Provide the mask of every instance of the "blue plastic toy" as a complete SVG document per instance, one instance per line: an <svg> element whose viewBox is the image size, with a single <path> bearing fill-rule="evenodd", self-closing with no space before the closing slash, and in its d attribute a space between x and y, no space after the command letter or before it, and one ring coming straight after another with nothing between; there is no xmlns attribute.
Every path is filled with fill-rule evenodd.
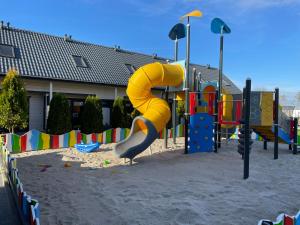
<svg viewBox="0 0 300 225"><path fill-rule="evenodd" d="M84 143L79 144L75 144L75 148L80 152L85 153L89 153L97 150L98 148L99 150L100 144L99 142L94 143L92 142L89 144L82 144Z"/></svg>

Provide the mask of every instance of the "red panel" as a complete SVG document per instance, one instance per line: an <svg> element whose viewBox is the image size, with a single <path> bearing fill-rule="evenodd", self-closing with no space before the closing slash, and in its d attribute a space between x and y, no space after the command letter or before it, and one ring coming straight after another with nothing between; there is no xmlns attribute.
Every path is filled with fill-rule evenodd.
<svg viewBox="0 0 300 225"><path fill-rule="evenodd" d="M290 120L290 138L293 139L294 137L294 121L292 120Z"/></svg>
<svg viewBox="0 0 300 225"><path fill-rule="evenodd" d="M284 217L284 225L294 225L294 218L290 216L286 215Z"/></svg>
<svg viewBox="0 0 300 225"><path fill-rule="evenodd" d="M236 118L235 116L236 120L236 121L240 121L241 117L242 106L242 102L241 101L237 101L236 104Z"/></svg>
<svg viewBox="0 0 300 225"><path fill-rule="evenodd" d="M208 114L213 115L214 107L215 93L209 93L208 108Z"/></svg>
<svg viewBox="0 0 300 225"><path fill-rule="evenodd" d="M56 149L59 148L59 136L57 135L51 135L51 139L52 139L51 143L51 147L52 149Z"/></svg>
<svg viewBox="0 0 300 225"><path fill-rule="evenodd" d="M223 102L219 102L218 107L218 117L219 123L222 123L223 119Z"/></svg>
<svg viewBox="0 0 300 225"><path fill-rule="evenodd" d="M190 110L190 115L194 115L196 112L196 93L190 93L190 107L189 112Z"/></svg>
<svg viewBox="0 0 300 225"><path fill-rule="evenodd" d="M24 136L23 134L20 138L21 144L21 152L25 152L26 150L27 136L25 133Z"/></svg>
<svg viewBox="0 0 300 225"><path fill-rule="evenodd" d="M77 144L80 144L82 140L82 135L79 131L77 134Z"/></svg>
<svg viewBox="0 0 300 225"><path fill-rule="evenodd" d="M95 133L92 133L91 136L92 142L95 142L93 143L97 142L97 137Z"/></svg>

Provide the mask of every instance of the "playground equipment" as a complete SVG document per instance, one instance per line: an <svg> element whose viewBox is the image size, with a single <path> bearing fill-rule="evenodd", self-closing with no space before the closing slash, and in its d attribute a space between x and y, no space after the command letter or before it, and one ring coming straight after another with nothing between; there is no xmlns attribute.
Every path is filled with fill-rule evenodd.
<svg viewBox="0 0 300 225"><path fill-rule="evenodd" d="M145 150L158 137L158 133L165 127L170 118L171 113L167 102L152 95L151 88L156 87L167 86L165 97L168 101L168 93L173 93L173 141L176 142L175 128L176 124L176 100L184 101L185 105L184 122L185 146L184 153L205 152L217 152L221 145L222 140L228 140L237 128L240 129L238 150L244 161L244 179L249 178L249 156L252 142L250 133L254 131L264 138L264 146L267 147L267 141L274 141L274 159L278 158L278 142L280 141L294 146L294 154L297 154L297 122L285 117L279 109L279 89L275 90L275 100L266 93L260 93L258 99L256 91L251 93L251 80L247 79L243 93L237 94L230 94L223 86L223 50L224 34L228 34L232 31L221 19L215 18L211 24L211 31L220 35L220 50L219 73L218 81L205 82L201 78L201 73L190 67L190 17L201 17L202 13L196 10L183 16L181 20L187 19L187 24L178 23L170 31L169 38L175 41L175 62L171 64L152 63L141 67L130 78L127 89L127 94L134 107L144 115L135 118L129 135L126 139L116 144L114 148L116 154L121 158L129 158L131 163L134 157ZM186 36L186 61L178 61L178 40ZM167 147L167 135L163 146Z"/></svg>
<svg viewBox="0 0 300 225"><path fill-rule="evenodd" d="M267 149L267 142L274 142L274 159L278 159L278 143L284 143L289 145L289 148L293 150L293 154L297 154L298 150L298 139L297 130L298 122L297 118L292 118L288 117L285 113L281 111L279 104L279 90L277 87L273 93L272 91L266 92L267 91L261 92L255 91L251 93L251 115L250 124L252 129L263 138L264 144L264 149Z"/></svg>
<svg viewBox="0 0 300 225"><path fill-rule="evenodd" d="M131 160L138 154L145 150L157 138L159 130L160 132L169 120L171 115L168 104L163 100L151 94L151 88L158 86L177 86L181 84L184 78L184 69L182 65L178 64L169 65L171 64L151 63L140 68L133 74L128 83L127 94L134 107L141 112L144 116L139 116L134 119L130 133L127 139L115 145L115 153L121 158L128 158Z"/></svg>
<svg viewBox="0 0 300 225"><path fill-rule="evenodd" d="M259 221L258 225L300 225L300 211L299 211L296 216L290 216L286 214L280 214L276 219L276 221L265 220L265 219Z"/></svg>

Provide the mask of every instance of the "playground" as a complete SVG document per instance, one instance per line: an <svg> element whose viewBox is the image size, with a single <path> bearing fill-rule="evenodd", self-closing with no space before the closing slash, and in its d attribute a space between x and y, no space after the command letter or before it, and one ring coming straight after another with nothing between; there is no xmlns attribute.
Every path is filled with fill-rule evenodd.
<svg viewBox="0 0 300 225"><path fill-rule="evenodd" d="M299 141L298 118L289 117L283 112L279 102L279 88L266 91L252 91L251 86L253 81L249 78L245 78L244 87L237 93L231 93L226 87L226 80L223 76L223 53L224 37L232 31L221 18L214 18L210 25L211 30L220 40L218 79L212 80L202 80L202 74L190 62L190 25L194 19L202 17L202 12L197 9L180 17L180 23L175 24L169 32L169 38L174 44L174 59L164 63L156 61L141 66L132 72L126 88L126 94L131 104L140 114L133 118L131 127L117 127L85 133L77 129L48 134L34 129L20 135L10 133L3 135L3 145L1 149L4 172L9 181L21 219L34 225L45 224L211 224L255 224L263 218L279 222L259 222L264 225L269 224L299 225L300 217L299 211L300 201L300 177L296 175L299 167ZM186 56L183 60L178 59L179 39L186 39ZM176 110L176 105L182 102L184 106L180 124ZM160 97L151 90L156 87L164 87ZM280 212L295 216L282 215L276 219ZM172 95L172 105L168 103Z"/></svg>
<svg viewBox="0 0 300 225"><path fill-rule="evenodd" d="M101 151L88 154L81 153L74 149L64 149L26 152L17 155L18 167L21 172L19 175L27 192L31 194L40 201L41 213L41 224L187 224L256 224L262 218L274 220L278 214L284 212L293 215L297 213L300 202L299 177L295 173L299 167L299 160L287 151L285 145L279 145L280 158L275 167L271 150L263 150L262 142L257 141L253 144L250 167L251 175L249 179L243 181L241 171L243 162L230 143L224 144L220 153L204 153L183 155L184 139L179 137L175 147L169 138L169 149L161 151L163 147L163 140L157 140L151 145L152 155L149 148L137 157L131 167L122 160L115 157L112 149L115 144L104 144ZM42 166L48 164L52 166L41 172ZM71 167L64 167L65 163L70 163ZM110 161L106 166L105 160Z"/></svg>

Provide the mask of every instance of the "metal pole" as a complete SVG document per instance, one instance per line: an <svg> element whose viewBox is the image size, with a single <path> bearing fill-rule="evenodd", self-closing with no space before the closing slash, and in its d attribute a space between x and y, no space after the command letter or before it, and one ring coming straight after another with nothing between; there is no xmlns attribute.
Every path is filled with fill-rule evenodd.
<svg viewBox="0 0 300 225"><path fill-rule="evenodd" d="M186 55L186 70L185 89L185 129L185 148L184 153L187 154L188 152L188 135L189 115L189 73L190 55L190 24L189 17L187 17L187 23L186 28L187 26L187 32Z"/></svg>
<svg viewBox="0 0 300 225"><path fill-rule="evenodd" d="M244 163L244 179L247 179L249 176L249 162L250 144L250 103L251 85L251 80L247 78L246 82L245 101L245 114L244 133L245 140Z"/></svg>
<svg viewBox="0 0 300 225"><path fill-rule="evenodd" d="M279 143L278 134L278 126L279 120L278 116L279 106L279 88L276 88L275 91L275 99L274 116L274 137L275 135L274 142L274 159L278 159L278 141Z"/></svg>
<svg viewBox="0 0 300 225"><path fill-rule="evenodd" d="M219 92L218 98L219 103L222 99L222 86L223 68L223 45L224 39L223 32L223 28L221 29L220 44L220 50L219 67L219 81L218 94ZM221 125L219 122L218 127L218 148L222 147L221 146ZM220 112L218 113L222 113L224 112Z"/></svg>
<svg viewBox="0 0 300 225"><path fill-rule="evenodd" d="M168 147L168 131L167 124L169 123L167 123L165 128L164 131L165 129L164 136L164 148L167 149ZM169 103L168 104L169 92L169 87L167 86L165 90L165 99L168 105Z"/></svg>
<svg viewBox="0 0 300 225"><path fill-rule="evenodd" d="M293 137L294 135L293 140L294 143L293 144L293 154L297 154L298 150L297 147L298 149L298 118L294 118L294 132Z"/></svg>
<svg viewBox="0 0 300 225"><path fill-rule="evenodd" d="M218 121L218 90L216 90L215 101L215 122L214 131L215 129L214 134L214 148L215 148L214 152L217 153L218 151L218 126L219 128Z"/></svg>
<svg viewBox="0 0 300 225"><path fill-rule="evenodd" d="M220 50L219 67L219 87L218 89L219 93L218 100L221 101L222 91L222 83L223 67L223 43L224 37L222 32L221 31L220 42Z"/></svg>
<svg viewBox="0 0 300 225"><path fill-rule="evenodd" d="M176 114L176 92L174 92L173 97L172 115L172 119L173 133L172 132L173 139L173 143L176 144L176 124L177 126L176 119L177 121ZM174 60L177 61L178 61L178 40L176 37L175 42L175 49L174 53L175 51Z"/></svg>

